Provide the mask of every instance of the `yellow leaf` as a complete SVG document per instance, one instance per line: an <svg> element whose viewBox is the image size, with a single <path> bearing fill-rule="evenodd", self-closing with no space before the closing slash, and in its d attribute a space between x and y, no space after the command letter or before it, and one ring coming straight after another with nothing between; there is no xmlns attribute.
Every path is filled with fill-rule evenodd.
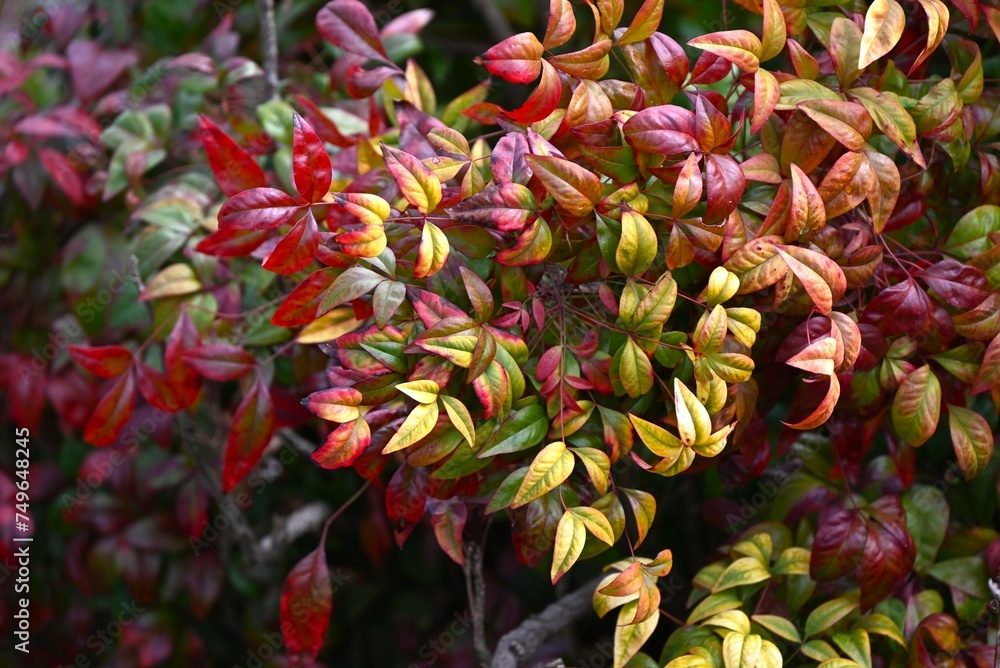
<svg viewBox="0 0 1000 668"><path fill-rule="evenodd" d="M411 412L398 430L383 449L381 454L388 454L409 447L430 433L437 422L439 414L437 403L418 404Z"/></svg>
<svg viewBox="0 0 1000 668"><path fill-rule="evenodd" d="M416 262L414 266L414 277L423 278L435 274L443 268L449 256L450 247L446 236L438 227L429 221L424 221Z"/></svg>
<svg viewBox="0 0 1000 668"><path fill-rule="evenodd" d="M586 540L586 530L583 520L568 509L562 516L557 527L553 550L553 558L550 575L554 585L577 561L584 548Z"/></svg>

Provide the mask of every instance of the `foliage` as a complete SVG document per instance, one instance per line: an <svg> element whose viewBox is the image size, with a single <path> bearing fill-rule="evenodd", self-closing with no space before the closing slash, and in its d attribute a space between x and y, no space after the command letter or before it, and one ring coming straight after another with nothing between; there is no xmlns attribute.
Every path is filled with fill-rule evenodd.
<svg viewBox="0 0 1000 668"><path fill-rule="evenodd" d="M381 26L359 0L334 0L319 11L315 28L339 55L334 73L349 97L333 100L325 84L260 104L253 113L218 115L203 101L182 109L187 123L199 108L198 133L221 196L202 170L162 173L151 191L143 181L172 151L170 106L123 111L101 135L109 153L102 198L128 191L137 231L132 233L148 339L69 348L88 389L105 379L97 404L74 424L95 447L119 443L138 412L195 420L188 442L222 426L226 445L200 448L226 495L253 487L279 430L316 431L324 441L310 456L320 469L350 468L384 492L386 513L400 547L425 518L443 552L463 567L493 522L507 525L520 564L545 569L553 585L591 558L610 565L593 598L600 617L616 608L614 666L873 666L873 655L895 665L987 665L993 657L983 625L967 627L985 611L996 558L997 467L992 443L1000 397L1000 185L998 93L983 73L997 64L1000 15L993 6L920 0L909 14L896 0L859 4L740 2L760 28L706 32L682 45L660 31L663 0L647 0L626 23L621 0L592 0L583 12L566 0L553 0L545 34L517 33L475 59L495 78L531 88L512 110L491 101L488 80L445 103L418 62L392 53L393 36L418 33L431 16L419 10ZM705 481L704 519L729 533L712 562L694 564L688 621L674 625L658 661L639 652L666 622L660 588L685 537L653 524L690 512L668 501L693 478ZM319 545L289 572L280 601L283 642L292 658L311 662L322 649L332 605L325 529ZM203 97L220 82L238 89L259 72L200 52L175 59ZM204 523L210 496L203 478L179 475L167 482ZM72 204L85 204L84 188L41 153L39 160ZM30 205L33 191L26 156L11 165L10 179ZM746 511L733 497L752 482L766 498ZM956 487L952 459L969 486L949 501L935 486ZM158 536L179 535L161 514L147 529ZM55 109L40 128L70 123ZM160 552L158 543L137 545L136 555Z"/></svg>

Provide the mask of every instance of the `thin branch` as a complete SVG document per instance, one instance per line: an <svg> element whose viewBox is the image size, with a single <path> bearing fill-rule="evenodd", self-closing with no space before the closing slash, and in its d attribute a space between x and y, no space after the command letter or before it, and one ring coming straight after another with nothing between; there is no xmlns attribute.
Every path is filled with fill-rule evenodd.
<svg viewBox="0 0 1000 668"><path fill-rule="evenodd" d="M485 599L486 589L483 574L483 549L476 541L467 541L464 545L466 559L463 568L465 573L467 596L469 601L473 630L473 645L480 664L484 668L489 668L492 661L492 654L486 641L485 632Z"/></svg>
<svg viewBox="0 0 1000 668"><path fill-rule="evenodd" d="M563 597L548 606L541 612L528 618L517 627L502 637L499 641L490 668L519 668L521 661L531 658L546 639L592 611L592 599L593 593L601 579L595 578L574 592Z"/></svg>
<svg viewBox="0 0 1000 668"><path fill-rule="evenodd" d="M275 519L275 527L273 531L259 540L257 544L257 554L260 561L265 562L272 561L289 545L301 536L318 530L324 525L331 511L331 507L323 502L313 502L296 510L287 516Z"/></svg>
<svg viewBox="0 0 1000 668"><path fill-rule="evenodd" d="M497 42L502 41L514 33L512 26L505 16L496 4L494 0L471 0L471 3L481 15L490 33L491 38Z"/></svg>
<svg viewBox="0 0 1000 668"><path fill-rule="evenodd" d="M261 42L261 53L262 65L265 75L266 95L269 100L276 99L278 95L278 55L277 34L274 5L274 0L256 0Z"/></svg>

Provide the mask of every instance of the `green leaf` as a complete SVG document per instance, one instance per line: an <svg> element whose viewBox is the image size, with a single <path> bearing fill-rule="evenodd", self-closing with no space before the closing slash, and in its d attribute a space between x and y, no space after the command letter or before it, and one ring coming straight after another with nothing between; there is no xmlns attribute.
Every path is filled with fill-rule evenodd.
<svg viewBox="0 0 1000 668"><path fill-rule="evenodd" d="M801 643L801 636L793 623L787 619L783 617L775 615L761 615L753 615L751 619L776 635L792 642L797 643Z"/></svg>
<svg viewBox="0 0 1000 668"><path fill-rule="evenodd" d="M693 624L723 612L735 610L741 606L744 601L732 591L725 591L718 594L712 594L701 601L691 612L687 620L687 624Z"/></svg>
<svg viewBox="0 0 1000 668"><path fill-rule="evenodd" d="M809 638L831 627L858 607L859 603L857 596L839 597L818 606L811 612L806 621L804 631L805 637Z"/></svg>
<svg viewBox="0 0 1000 668"><path fill-rule="evenodd" d="M382 276L367 268L357 266L349 268L336 278L322 296L316 315L320 316L337 307L360 297L368 293L386 279Z"/></svg>
<svg viewBox="0 0 1000 668"><path fill-rule="evenodd" d="M970 556L941 561L929 567L927 573L932 577L970 596L983 600L988 600L991 596L987 583L992 574L987 572L983 556Z"/></svg>
<svg viewBox="0 0 1000 668"><path fill-rule="evenodd" d="M566 448L564 442L553 442L539 451L529 466L529 469L514 499L513 508L518 508L543 495L553 490L569 477L572 472L574 464L573 456Z"/></svg>
<svg viewBox="0 0 1000 668"><path fill-rule="evenodd" d="M954 226L944 246L944 250L960 260L967 260L986 252L993 248L996 244L989 237L993 234L1000 233L1000 206L994 205L981 205L965 213Z"/></svg>
<svg viewBox="0 0 1000 668"><path fill-rule="evenodd" d="M938 551L945 537L950 514L949 505L942 492L930 485L915 485L902 496L907 522L907 529L914 541L916 547L915 570L921 573L934 562Z"/></svg>
<svg viewBox="0 0 1000 668"><path fill-rule="evenodd" d="M864 629L870 634L874 633L889 638L905 649L906 642L898 626L887 616L877 613L869 613L864 616L855 624L855 628Z"/></svg>
<svg viewBox="0 0 1000 668"><path fill-rule="evenodd" d="M924 444L933 434L937 427L940 415L941 399L941 385L929 365L924 365L909 374L901 384L894 399L891 413L893 425L899 437L912 446L917 447Z"/></svg>
<svg viewBox="0 0 1000 668"><path fill-rule="evenodd" d="M489 440L480 456L488 457L520 451L534 446L541 442L549 428L549 422L541 405L533 404L514 413L499 428Z"/></svg>
<svg viewBox="0 0 1000 668"><path fill-rule="evenodd" d="M728 566L713 586L711 593L715 594L734 587L754 584L771 578L771 573L754 557L741 557Z"/></svg>
<svg viewBox="0 0 1000 668"><path fill-rule="evenodd" d="M868 634L864 629L855 629L847 633L835 633L832 637L834 643L855 662L864 668L872 668L870 640Z"/></svg>
<svg viewBox="0 0 1000 668"><path fill-rule="evenodd" d="M488 514L496 512L510 506L524 478L528 471L528 467L524 466L513 471L507 476L497 489L488 505L485 511Z"/></svg>
<svg viewBox="0 0 1000 668"><path fill-rule="evenodd" d="M587 169L568 160L553 156L533 155L524 156L532 172L561 207L574 217L582 217L593 211L595 204L601 199L603 191L599 177Z"/></svg>

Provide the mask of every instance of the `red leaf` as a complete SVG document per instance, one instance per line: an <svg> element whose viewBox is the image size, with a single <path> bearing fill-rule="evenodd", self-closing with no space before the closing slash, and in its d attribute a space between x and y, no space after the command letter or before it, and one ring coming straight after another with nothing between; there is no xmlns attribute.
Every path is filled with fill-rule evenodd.
<svg viewBox="0 0 1000 668"><path fill-rule="evenodd" d="M987 297L990 288L983 271L977 267L970 266L948 257L918 272L916 276L924 281L940 298L946 304L963 309L968 309L977 306Z"/></svg>
<svg viewBox="0 0 1000 668"><path fill-rule="evenodd" d="M526 136L519 133L511 133L501 138L492 152L490 158L490 169L494 182L498 185L513 183L527 185L531 179L532 173L525 158L530 152Z"/></svg>
<svg viewBox="0 0 1000 668"><path fill-rule="evenodd" d="M164 362L167 378L175 393L181 407L191 406L196 400L200 390L200 378L196 370L183 360L184 353L200 345L200 337L186 309L183 309L166 343Z"/></svg>
<svg viewBox="0 0 1000 668"><path fill-rule="evenodd" d="M905 513L898 497L888 496L881 498L869 506L871 518L868 524L868 537L865 547L860 571L861 591L861 608L864 613L890 595L903 581L914 565L916 553L915 544L906 527Z"/></svg>
<svg viewBox="0 0 1000 668"><path fill-rule="evenodd" d="M274 432L274 411L269 389L259 375L238 407L233 417L232 426L227 442L222 480L224 492L228 493L247 475L257 463Z"/></svg>
<svg viewBox="0 0 1000 668"><path fill-rule="evenodd" d="M362 416L354 420L340 425L328 436L324 444L311 454L311 459L324 469L333 469L351 466L364 452L371 442L371 434L369 426Z"/></svg>
<svg viewBox="0 0 1000 668"><path fill-rule="evenodd" d="M713 225L723 221L736 207L743 195L745 187L745 177L738 164L730 156L722 155L706 154L706 172L707 210L702 223Z"/></svg>
<svg viewBox="0 0 1000 668"><path fill-rule="evenodd" d="M289 222L301 209L303 205L282 191L272 188L261 187L239 193L225 202L219 212L218 217L221 230L258 230L274 228Z"/></svg>
<svg viewBox="0 0 1000 668"><path fill-rule="evenodd" d="M354 140L344 136L334 122L314 103L303 95L297 94L296 99L305 117L313 127L317 135L325 142L344 148L354 145Z"/></svg>
<svg viewBox="0 0 1000 668"><path fill-rule="evenodd" d="M689 110L673 105L662 105L645 109L632 116L623 126L626 139L632 147L643 152L665 155L675 155L693 152L700 149L694 135L694 115Z"/></svg>
<svg viewBox="0 0 1000 668"><path fill-rule="evenodd" d="M429 484L426 468L414 468L403 463L394 473L386 489L386 512L393 525L397 544L401 547L422 516L427 499Z"/></svg>
<svg viewBox="0 0 1000 668"><path fill-rule="evenodd" d="M181 404L173 388L165 375L152 367L141 362L136 365L137 378L139 390L145 399L153 406L169 413L174 413L181 409Z"/></svg>
<svg viewBox="0 0 1000 668"><path fill-rule="evenodd" d="M121 346L90 347L70 346L69 352L74 361L88 371L101 378L113 378L121 375L127 371L133 360L132 352Z"/></svg>
<svg viewBox="0 0 1000 668"><path fill-rule="evenodd" d="M925 328L930 318L930 300L926 293L910 278L880 292L865 308L860 322L877 326L886 336L895 336L913 331L919 331Z"/></svg>
<svg viewBox="0 0 1000 668"><path fill-rule="evenodd" d="M315 319L318 307L324 295L339 273L331 269L322 269L313 273L303 281L288 295L272 317L272 324L283 327L288 327L307 324Z"/></svg>
<svg viewBox="0 0 1000 668"><path fill-rule="evenodd" d="M853 508L835 508L822 513L818 524L819 528L813 544L810 565L810 576L817 581L835 580L853 571L860 564L868 535L868 527L863 517Z"/></svg>
<svg viewBox="0 0 1000 668"><path fill-rule="evenodd" d="M328 194L332 180L332 163L323 143L309 123L296 113L293 116L293 176L298 193L309 202L316 203Z"/></svg>
<svg viewBox="0 0 1000 668"><path fill-rule="evenodd" d="M209 255L219 257L239 257L248 255L261 245L270 235L270 230L266 229L256 230L219 230L213 232L199 242L196 247L196 251Z"/></svg>
<svg viewBox="0 0 1000 668"><path fill-rule="evenodd" d="M288 574L283 585L280 602L281 628L287 652L293 660L306 657L315 658L323 644L332 609L332 587L322 539L320 546L303 558Z"/></svg>
<svg viewBox="0 0 1000 668"><path fill-rule="evenodd" d="M256 362L252 356L240 347L229 344L207 344L198 346L184 353L183 360L202 376L217 381L225 381L237 379L245 375L255 367Z"/></svg>
<svg viewBox="0 0 1000 668"><path fill-rule="evenodd" d="M279 242L264 261L262 266L269 271L284 275L290 275L302 270L313 261L319 243L318 228L311 209L291 229Z"/></svg>
<svg viewBox="0 0 1000 668"><path fill-rule="evenodd" d="M464 565L465 559L462 544L462 536L468 513L466 503L459 501L441 501L434 499L429 502L432 508L431 523L437 540L440 546L451 559L460 565Z"/></svg>
<svg viewBox="0 0 1000 668"><path fill-rule="evenodd" d="M266 182L263 170L248 152L241 147L220 128L204 115L199 115L199 134L206 151L210 167L221 190L226 196L231 197L243 191L264 186Z"/></svg>
<svg viewBox="0 0 1000 668"><path fill-rule="evenodd" d="M544 59L541 63L541 79L536 89L521 106L514 110L505 112L508 117L515 122L525 124L537 122L547 118L557 107L562 94L562 84L557 71Z"/></svg>
<svg viewBox="0 0 1000 668"><path fill-rule="evenodd" d="M511 36L497 44L473 60L491 73L511 83L524 84L530 83L537 79L542 69L542 56L545 50L533 33L525 32Z"/></svg>
<svg viewBox="0 0 1000 668"><path fill-rule="evenodd" d="M316 19L317 27L323 38L347 52L368 59L373 59L389 63L390 61L379 38L377 25L371 13L360 0L333 0L320 10Z"/></svg>
<svg viewBox="0 0 1000 668"><path fill-rule="evenodd" d="M538 202L528 188L517 183L505 183L490 187L464 200L457 205L447 210L449 216L455 219L484 226L491 226L500 231L507 232L523 230L538 214Z"/></svg>
<svg viewBox="0 0 1000 668"><path fill-rule="evenodd" d="M131 416L134 404L134 381L131 373L125 373L112 386L110 390L102 397L88 423L84 435L84 440L92 445L99 446L107 445L115 441L119 433Z"/></svg>
<svg viewBox="0 0 1000 668"><path fill-rule="evenodd" d="M42 148L39 153L40 160L48 173L66 196L76 205L82 205L85 200L84 184L82 175L63 154L50 148Z"/></svg>

